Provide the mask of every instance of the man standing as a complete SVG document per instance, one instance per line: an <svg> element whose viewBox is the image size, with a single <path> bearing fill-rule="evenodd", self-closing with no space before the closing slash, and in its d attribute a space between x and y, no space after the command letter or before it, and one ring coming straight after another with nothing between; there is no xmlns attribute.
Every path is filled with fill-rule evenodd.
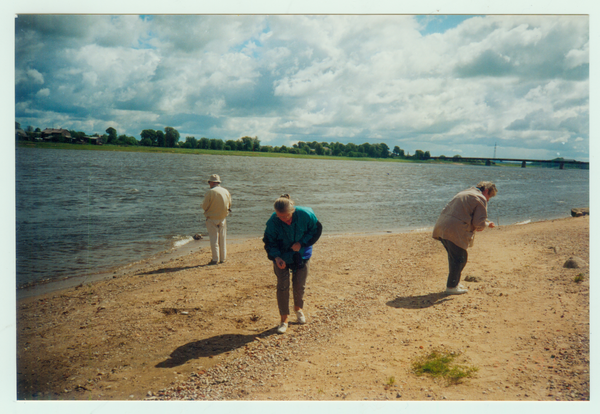
<svg viewBox="0 0 600 414"><path fill-rule="evenodd" d="M469 292L459 285L460 277L468 259L467 248L474 244L474 231L483 231L486 227L495 228L494 223L487 220L487 204L491 197L496 196L497 188L493 182L483 181L476 186L459 192L443 209L435 225L432 237L441 241L448 254L449 272L446 290L446 294L463 294Z"/></svg>
<svg viewBox="0 0 600 414"><path fill-rule="evenodd" d="M214 174L209 177L208 183L211 189L206 192L202 206L206 220L206 226L209 234L212 254L212 259L209 265L215 265L218 263L224 263L226 259L226 218L231 210L231 195L227 190L220 186L221 181L219 175Z"/></svg>

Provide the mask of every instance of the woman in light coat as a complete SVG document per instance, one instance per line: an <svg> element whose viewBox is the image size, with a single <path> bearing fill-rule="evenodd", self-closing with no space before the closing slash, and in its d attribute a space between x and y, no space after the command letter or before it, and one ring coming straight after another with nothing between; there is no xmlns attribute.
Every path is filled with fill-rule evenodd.
<svg viewBox="0 0 600 414"><path fill-rule="evenodd" d="M467 248L473 245L475 231L482 231L487 227L494 228L495 224L487 220L487 202L498 193L494 183L487 181L482 181L476 186L459 192L443 209L435 225L432 236L443 244L448 254L449 272L446 287L446 294L462 294L467 293L466 289L459 285L461 274L467 262L468 257Z"/></svg>

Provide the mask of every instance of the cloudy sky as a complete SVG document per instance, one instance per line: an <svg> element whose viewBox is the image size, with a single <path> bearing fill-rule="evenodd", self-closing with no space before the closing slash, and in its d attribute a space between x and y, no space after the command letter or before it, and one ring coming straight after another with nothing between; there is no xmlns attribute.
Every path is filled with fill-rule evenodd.
<svg viewBox="0 0 600 414"><path fill-rule="evenodd" d="M20 15L15 18L15 119L24 127L59 127L100 134L110 127L137 138L143 129L177 128L183 142L186 136L231 139L257 135L263 145L289 145L298 141L384 143L413 152L418 148L434 155L492 156L496 144L498 157L549 159L557 156L589 161L589 18L584 15L160 15Z"/></svg>

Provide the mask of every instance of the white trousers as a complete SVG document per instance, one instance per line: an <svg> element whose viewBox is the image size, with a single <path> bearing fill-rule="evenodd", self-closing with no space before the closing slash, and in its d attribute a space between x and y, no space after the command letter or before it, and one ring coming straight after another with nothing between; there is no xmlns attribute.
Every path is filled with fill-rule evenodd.
<svg viewBox="0 0 600 414"><path fill-rule="evenodd" d="M212 254L212 261L217 262L224 262L226 259L226 219L220 220L210 219L206 219L206 227L209 234Z"/></svg>

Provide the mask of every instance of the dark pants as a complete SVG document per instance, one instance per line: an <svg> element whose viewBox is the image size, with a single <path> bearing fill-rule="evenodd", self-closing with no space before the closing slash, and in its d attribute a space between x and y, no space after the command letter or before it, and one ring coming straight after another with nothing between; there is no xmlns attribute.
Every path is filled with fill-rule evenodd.
<svg viewBox="0 0 600 414"><path fill-rule="evenodd" d="M285 269L279 269L274 261L274 270L277 277L277 301L280 315L286 315L290 314L289 309L289 294L290 282L289 277L290 269L290 265L287 265ZM309 271L309 260L307 260L303 268L299 269L292 269L292 281L294 305L299 308L303 308L303 299L306 281Z"/></svg>
<svg viewBox="0 0 600 414"><path fill-rule="evenodd" d="M467 263L468 255L467 251L448 240L440 239L446 250L448 255L449 273L447 283L447 288L454 288L458 286L461 276L462 271Z"/></svg>

